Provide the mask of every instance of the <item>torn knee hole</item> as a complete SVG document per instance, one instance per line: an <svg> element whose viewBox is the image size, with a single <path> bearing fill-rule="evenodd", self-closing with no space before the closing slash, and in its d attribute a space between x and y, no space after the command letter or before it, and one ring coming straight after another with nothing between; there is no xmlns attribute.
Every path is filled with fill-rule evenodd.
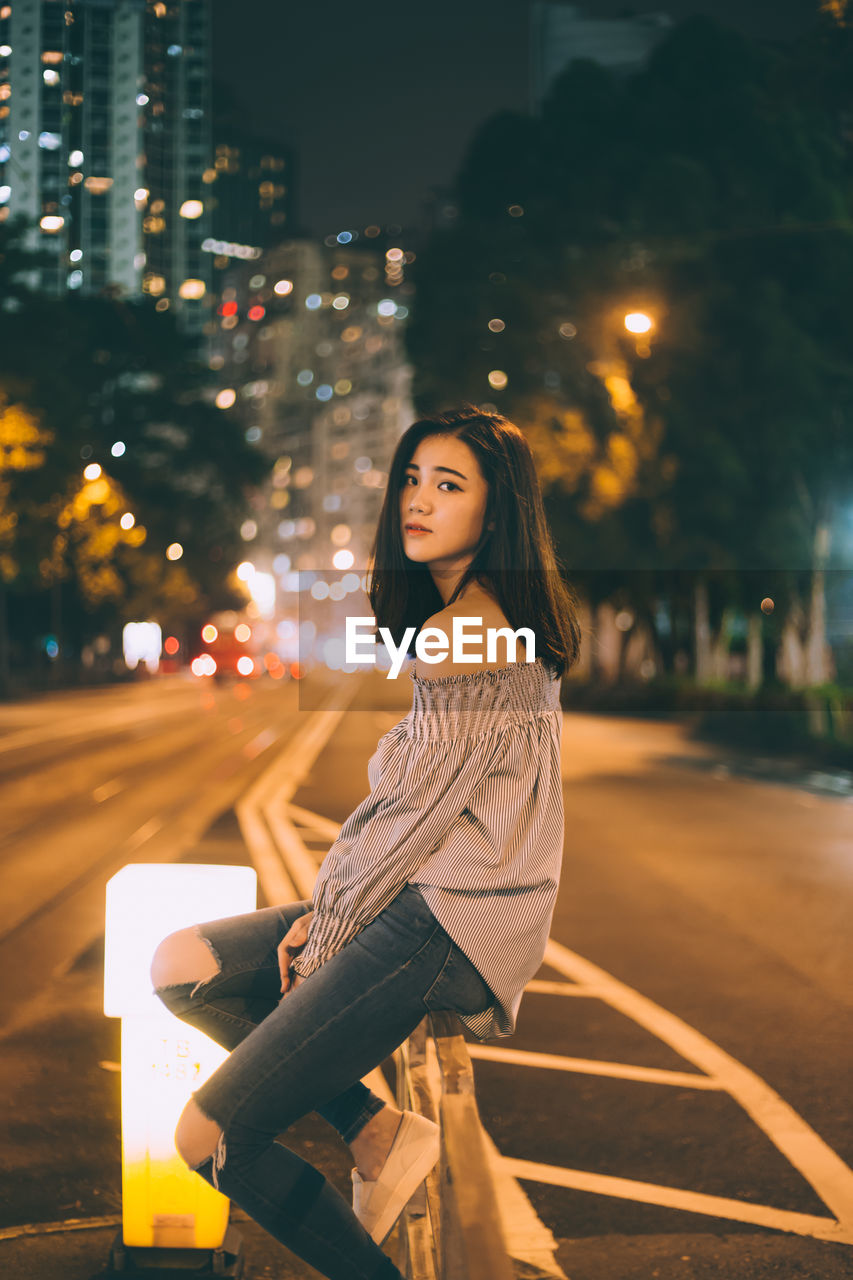
<svg viewBox="0 0 853 1280"><path fill-rule="evenodd" d="M217 976L222 970L221 960L211 942L200 932L200 925L174 932L162 941L155 952L151 966L151 980L156 991L192 986L191 997L203 985ZM199 944L205 944L203 954Z"/></svg>

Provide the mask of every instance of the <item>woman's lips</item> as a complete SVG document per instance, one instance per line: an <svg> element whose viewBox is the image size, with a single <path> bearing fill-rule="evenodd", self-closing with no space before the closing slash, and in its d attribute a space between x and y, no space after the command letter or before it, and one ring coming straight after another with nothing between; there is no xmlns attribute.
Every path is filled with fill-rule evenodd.
<svg viewBox="0 0 853 1280"><path fill-rule="evenodd" d="M419 536L430 533L430 530L405 526L405 532L412 536Z"/></svg>

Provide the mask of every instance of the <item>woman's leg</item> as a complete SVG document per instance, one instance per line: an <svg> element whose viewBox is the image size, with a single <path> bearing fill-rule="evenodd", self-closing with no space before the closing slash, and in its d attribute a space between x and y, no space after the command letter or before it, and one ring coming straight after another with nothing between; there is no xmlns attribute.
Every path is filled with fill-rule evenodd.
<svg viewBox="0 0 853 1280"><path fill-rule="evenodd" d="M312 908L309 900L217 920L175 931L160 943L151 962L151 981L158 996L176 1016L199 1029L228 1050L233 1050L277 1007L281 998L277 946L295 921ZM346 1144L351 1145L386 1104L358 1079L320 1108L318 1113L336 1129ZM372 1130L361 1142L370 1157ZM374 1127L381 1146L386 1124Z"/></svg>
<svg viewBox="0 0 853 1280"><path fill-rule="evenodd" d="M414 887L408 885L394 902L341 951L286 996L196 1093L181 1138L187 1153L200 1154L194 1121L200 1114L208 1125L207 1146L220 1129L216 1150L195 1166L199 1173L239 1205L275 1237L332 1280L371 1280L399 1274L354 1216L349 1205L318 1171L274 1139L297 1119L327 1102L386 1058L412 1031L425 1014L433 991L445 980L455 948ZM458 1011L476 1011L488 1002L488 991L476 978L477 990L463 998Z"/></svg>

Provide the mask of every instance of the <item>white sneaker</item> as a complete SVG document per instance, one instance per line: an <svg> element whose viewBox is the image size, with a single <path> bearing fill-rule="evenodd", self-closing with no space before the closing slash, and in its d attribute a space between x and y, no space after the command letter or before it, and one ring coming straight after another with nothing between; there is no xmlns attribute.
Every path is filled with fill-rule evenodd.
<svg viewBox="0 0 853 1280"><path fill-rule="evenodd" d="M352 1171L354 1213L377 1244L381 1246L390 1233L412 1195L437 1162L440 1154L440 1127L427 1118L406 1110L402 1114L397 1133L378 1178L373 1181L364 1180L355 1167Z"/></svg>

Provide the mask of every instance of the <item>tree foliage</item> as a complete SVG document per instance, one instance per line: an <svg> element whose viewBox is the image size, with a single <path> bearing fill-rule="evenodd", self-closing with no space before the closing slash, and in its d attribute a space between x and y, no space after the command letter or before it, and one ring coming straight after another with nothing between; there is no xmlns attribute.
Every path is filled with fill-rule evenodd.
<svg viewBox="0 0 853 1280"><path fill-rule="evenodd" d="M417 406L422 413L462 399L494 404L520 422L534 445L565 559L572 567L680 570L808 570L821 522L834 524L837 564L853 553L840 531L853 494L853 223L851 217L849 88L853 66L849 29L827 19L795 50L755 43L705 17L676 26L638 73L621 80L594 62L574 60L556 80L536 118L504 113L487 121L471 144L455 185L459 215L453 227L437 229L416 262L417 303L408 333ZM648 336L627 333L623 317L632 310L647 313L655 324ZM489 385L494 370L507 375L504 390Z"/></svg>
<svg viewBox="0 0 853 1280"><path fill-rule="evenodd" d="M265 477L269 464L246 441L232 414L214 407L211 376L168 314L157 313L150 298L135 303L111 297L53 299L34 293L25 286L33 260L23 247L23 225L0 224L0 389L0 455L4 460L0 477L0 566L12 590L33 593L59 581L70 585L79 608L96 612L102 626L107 605L119 620L151 615L166 623L243 601L227 584L228 573L243 555L239 531L253 490ZM166 547L179 542L184 552L178 564L165 559ZM9 459L23 457L22 450L38 463L13 468ZM84 467L99 464L101 475L84 478ZM30 444L12 442L22 431L30 433ZM121 524L128 513L134 518L129 528Z"/></svg>

